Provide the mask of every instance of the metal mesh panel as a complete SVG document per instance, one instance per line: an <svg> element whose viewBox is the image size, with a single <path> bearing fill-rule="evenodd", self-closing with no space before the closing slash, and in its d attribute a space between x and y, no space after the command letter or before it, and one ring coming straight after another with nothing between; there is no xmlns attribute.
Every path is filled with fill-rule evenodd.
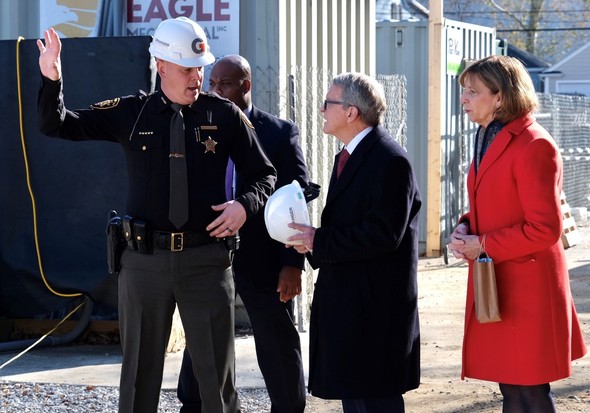
<svg viewBox="0 0 590 413"><path fill-rule="evenodd" d="M285 100L287 94L285 90L280 90L279 85L279 75L275 68L269 66L265 68L255 67L257 68L252 68L253 72L252 74L253 80L252 85L253 101L256 106L268 112L284 118L290 119L289 117L285 117L280 109L280 102Z"/></svg>
<svg viewBox="0 0 590 413"><path fill-rule="evenodd" d="M336 138L323 133L323 118L320 109L333 76L330 70L302 67L292 67L289 73L278 73L273 69L255 67L253 71L253 101L259 107L282 118L289 119L296 123L300 130L300 143L305 156L311 181L318 183L322 188L319 198L308 204L312 225L319 226L321 213L324 207L330 178L335 157L342 145ZM374 77L383 85L388 107L382 124L403 147L406 143L407 107L406 101L407 89L405 77L398 75L378 75ZM300 330L304 330L308 316L316 273L308 266L305 273L304 290L297 300L297 317Z"/></svg>
<svg viewBox="0 0 590 413"><path fill-rule="evenodd" d="M407 146L407 82L405 77L401 75L391 75L377 74L376 78L379 83L383 85L387 104L387 109L384 116L383 125L399 144L400 143L405 149Z"/></svg>
<svg viewBox="0 0 590 413"><path fill-rule="evenodd" d="M556 141L561 153L563 160L564 171L563 188L568 204L573 207L585 207L590 206L590 99L583 96L573 96L553 94L539 94L542 109L536 116L539 123L546 128Z"/></svg>

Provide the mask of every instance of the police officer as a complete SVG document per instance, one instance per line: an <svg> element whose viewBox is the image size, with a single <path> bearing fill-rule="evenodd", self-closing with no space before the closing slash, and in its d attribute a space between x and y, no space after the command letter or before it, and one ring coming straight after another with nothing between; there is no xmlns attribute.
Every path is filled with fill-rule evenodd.
<svg viewBox="0 0 590 413"><path fill-rule="evenodd" d="M203 29L187 17L164 20L155 31L149 52L155 57L162 90L151 93L117 98L74 111L66 110L63 102L59 36L52 28L44 33L45 42L38 40L42 78L38 111L40 130L47 135L75 141L102 140L117 142L122 146L127 159L129 183L125 232L128 246L123 252L118 280L119 292L119 316L123 357L120 385L119 412L157 413L165 355L174 309L178 306L203 403L202 412L238 412L239 404L235 386L234 317L234 287L230 266L230 252L226 247L246 220L260 209L274 188L276 171L262 150L252 126L239 109L229 101L201 91L204 67L214 61ZM246 190L233 201L225 201L225 169L230 156L240 174L245 177ZM170 148L180 118L184 130L183 149ZM171 173L175 161L181 161L185 169L182 180ZM172 210L188 203L188 210L180 220L172 217ZM188 202L171 197L181 181L186 181L182 191Z"/></svg>

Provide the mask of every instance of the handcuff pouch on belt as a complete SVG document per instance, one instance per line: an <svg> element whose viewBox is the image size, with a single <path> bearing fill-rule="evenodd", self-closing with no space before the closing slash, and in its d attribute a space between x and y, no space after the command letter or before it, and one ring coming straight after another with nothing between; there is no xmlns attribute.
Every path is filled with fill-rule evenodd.
<svg viewBox="0 0 590 413"><path fill-rule="evenodd" d="M134 218L128 215L127 215L122 218L123 224L123 232L126 243L131 248L139 252L147 254L152 254L153 250L153 246L151 236L151 231L148 224L145 221Z"/></svg>

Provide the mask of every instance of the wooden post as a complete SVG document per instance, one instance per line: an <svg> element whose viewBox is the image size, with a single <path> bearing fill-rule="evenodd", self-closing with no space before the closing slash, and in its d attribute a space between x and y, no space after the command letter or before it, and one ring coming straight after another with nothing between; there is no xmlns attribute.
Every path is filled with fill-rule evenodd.
<svg viewBox="0 0 590 413"><path fill-rule="evenodd" d="M443 45L444 26L443 19L443 0L430 0L428 53L429 57L428 78L428 144L427 148L428 164L426 203L426 257L437 257L441 255L440 234L441 181L441 145L442 127L441 123L442 111L442 100L441 95L442 91Z"/></svg>

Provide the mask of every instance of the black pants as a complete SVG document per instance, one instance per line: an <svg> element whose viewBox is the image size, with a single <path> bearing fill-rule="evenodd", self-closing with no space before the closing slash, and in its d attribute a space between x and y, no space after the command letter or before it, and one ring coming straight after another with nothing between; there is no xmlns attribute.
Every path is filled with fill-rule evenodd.
<svg viewBox="0 0 590 413"><path fill-rule="evenodd" d="M556 411L553 400L549 383L530 386L516 385L512 385L500 383L499 386L504 399L503 402L503 413L555 413Z"/></svg>

